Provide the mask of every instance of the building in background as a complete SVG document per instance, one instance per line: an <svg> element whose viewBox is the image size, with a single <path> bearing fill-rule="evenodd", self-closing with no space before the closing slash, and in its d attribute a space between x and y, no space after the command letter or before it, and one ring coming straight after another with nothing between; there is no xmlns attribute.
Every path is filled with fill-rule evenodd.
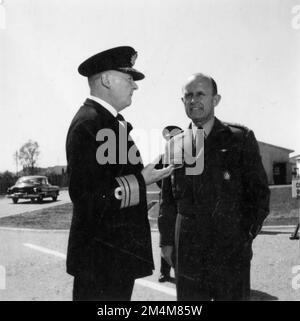
<svg viewBox="0 0 300 321"><path fill-rule="evenodd" d="M268 183L271 185L280 185L291 184L293 167L291 163L290 164L290 159L289 154L295 151L289 149L278 146L273 145L259 141L258 144L259 144L260 152L262 159L262 161L268 177Z"/></svg>
<svg viewBox="0 0 300 321"><path fill-rule="evenodd" d="M292 169L292 173L293 177L295 177L299 178L300 176L300 154L296 155L292 157L290 157L290 162Z"/></svg>

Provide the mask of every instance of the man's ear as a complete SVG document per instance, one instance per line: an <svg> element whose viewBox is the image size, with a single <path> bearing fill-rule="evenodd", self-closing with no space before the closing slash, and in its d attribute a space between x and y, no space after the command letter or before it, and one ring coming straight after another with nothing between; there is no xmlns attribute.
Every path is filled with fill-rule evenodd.
<svg viewBox="0 0 300 321"><path fill-rule="evenodd" d="M104 73L101 74L101 82L102 86L107 87L105 88L110 88L111 85L110 80L109 74L104 72Z"/></svg>
<svg viewBox="0 0 300 321"><path fill-rule="evenodd" d="M213 97L213 104L215 108L219 103L221 99L221 95L217 94Z"/></svg>

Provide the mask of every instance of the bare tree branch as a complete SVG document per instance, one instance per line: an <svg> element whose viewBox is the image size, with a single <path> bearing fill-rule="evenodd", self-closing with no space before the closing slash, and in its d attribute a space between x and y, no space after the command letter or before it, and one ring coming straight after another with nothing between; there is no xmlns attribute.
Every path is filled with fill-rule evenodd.
<svg viewBox="0 0 300 321"><path fill-rule="evenodd" d="M27 171L29 175L30 174L34 174L35 168L37 163L38 157L40 154L39 147L38 143L31 140L28 141L28 142L23 145L22 146L19 151L19 157L18 155L21 164L22 164L24 171Z"/></svg>

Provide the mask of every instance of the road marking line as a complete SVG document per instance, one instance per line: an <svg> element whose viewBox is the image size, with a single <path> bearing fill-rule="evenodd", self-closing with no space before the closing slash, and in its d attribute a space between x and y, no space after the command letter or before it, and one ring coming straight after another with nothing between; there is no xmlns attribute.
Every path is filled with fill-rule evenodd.
<svg viewBox="0 0 300 321"><path fill-rule="evenodd" d="M135 283L158 291L163 292L169 295L176 296L176 290L172 288L166 287L150 281L142 279L137 279L136 278Z"/></svg>
<svg viewBox="0 0 300 321"><path fill-rule="evenodd" d="M174 296L176 296L176 291L175 289L163 286L147 280L141 279L137 279L136 278L135 283L145 287L148 287L155 290ZM53 250L48 249L44 247L39 246L29 243L23 243L24 246L28 247L33 249L44 253L53 255L61 258L66 259L66 255L60 252Z"/></svg>
<svg viewBox="0 0 300 321"><path fill-rule="evenodd" d="M36 250L44 253L51 254L58 257L65 259L66 259L66 255L57 251L52 250L42 247L32 244L28 243L23 243L23 245Z"/></svg>
<svg viewBox="0 0 300 321"><path fill-rule="evenodd" d="M0 227L0 232L1 230L5 231L9 231L24 232L42 232L47 233L51 232L56 233L64 233L69 232L69 229L41 229L23 228L5 227Z"/></svg>

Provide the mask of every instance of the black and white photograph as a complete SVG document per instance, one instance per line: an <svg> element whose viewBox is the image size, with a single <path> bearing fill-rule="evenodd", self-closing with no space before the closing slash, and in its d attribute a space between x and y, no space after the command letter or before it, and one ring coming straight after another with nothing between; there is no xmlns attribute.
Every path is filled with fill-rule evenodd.
<svg viewBox="0 0 300 321"><path fill-rule="evenodd" d="M300 289L300 0L50 0L0 0L0 301L101 301L97 316L121 316L128 318L138 311L114 309L109 303L123 301L149 302L142 315L158 316L162 310L151 308L151 302L160 302L165 315L200 316L202 301L300 301Z"/></svg>

